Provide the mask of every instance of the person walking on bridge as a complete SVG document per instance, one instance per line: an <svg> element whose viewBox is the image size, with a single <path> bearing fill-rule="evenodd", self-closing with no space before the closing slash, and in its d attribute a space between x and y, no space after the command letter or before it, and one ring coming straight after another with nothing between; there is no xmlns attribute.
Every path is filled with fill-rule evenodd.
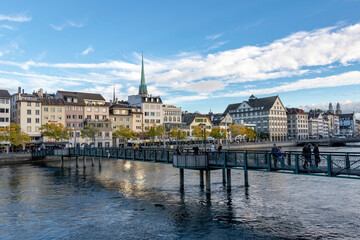
<svg viewBox="0 0 360 240"><path fill-rule="evenodd" d="M273 144L273 147L271 149L271 153L273 160L275 169L277 167L278 155L278 149L276 145L277 144Z"/></svg>
<svg viewBox="0 0 360 240"><path fill-rule="evenodd" d="M313 151L314 156L315 160L315 165L317 168L320 162L321 161L320 156L318 145L319 144L315 144Z"/></svg>

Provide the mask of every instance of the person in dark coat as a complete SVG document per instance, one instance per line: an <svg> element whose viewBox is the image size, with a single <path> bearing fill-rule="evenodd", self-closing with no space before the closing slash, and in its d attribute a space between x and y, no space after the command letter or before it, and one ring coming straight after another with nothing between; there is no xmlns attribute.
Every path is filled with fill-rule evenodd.
<svg viewBox="0 0 360 240"><path fill-rule="evenodd" d="M312 144L308 143L303 147L302 154L303 152L304 161L303 168L306 169L310 162L310 166L311 164L311 145Z"/></svg>
<svg viewBox="0 0 360 240"><path fill-rule="evenodd" d="M321 161L320 156L318 145L319 144L315 144L315 146L313 150L313 152L315 160L315 165L317 168L320 162Z"/></svg>
<svg viewBox="0 0 360 240"><path fill-rule="evenodd" d="M278 149L276 145L277 144L273 144L273 147L271 149L271 154L273 158L274 166L275 167L277 167L278 155Z"/></svg>

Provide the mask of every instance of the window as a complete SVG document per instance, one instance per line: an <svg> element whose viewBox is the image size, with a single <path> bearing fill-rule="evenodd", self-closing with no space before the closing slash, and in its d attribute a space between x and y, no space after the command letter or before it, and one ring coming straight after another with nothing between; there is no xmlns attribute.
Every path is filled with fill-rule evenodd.
<svg viewBox="0 0 360 240"><path fill-rule="evenodd" d="M136 118L140 118L140 115L136 115Z"/></svg>
<svg viewBox="0 0 360 240"><path fill-rule="evenodd" d="M48 107L44 107L44 111L47 112L48 112Z"/></svg>
<svg viewBox="0 0 360 240"><path fill-rule="evenodd" d="M150 112L150 116L155 116L155 112Z"/></svg>
<svg viewBox="0 0 360 240"><path fill-rule="evenodd" d="M40 115L40 110L35 110L35 114L38 115Z"/></svg>
<svg viewBox="0 0 360 240"><path fill-rule="evenodd" d="M107 112L107 109L106 108L102 108L102 112L105 113Z"/></svg>
<svg viewBox="0 0 360 240"><path fill-rule="evenodd" d="M28 126L27 128L27 132L31 132L31 126Z"/></svg>
<svg viewBox="0 0 360 240"><path fill-rule="evenodd" d="M160 105L158 105L157 104L156 109L160 109Z"/></svg>
<svg viewBox="0 0 360 240"><path fill-rule="evenodd" d="M145 109L149 109L149 105L145 105L145 107L144 105Z"/></svg>
<svg viewBox="0 0 360 240"><path fill-rule="evenodd" d="M91 112L91 107L87 107L87 112Z"/></svg>
<svg viewBox="0 0 360 240"><path fill-rule="evenodd" d="M55 108L51 108L51 112L55 112Z"/></svg>
<svg viewBox="0 0 360 240"><path fill-rule="evenodd" d="M106 132L105 135L105 137L109 137L110 136L109 132Z"/></svg>
<svg viewBox="0 0 360 240"><path fill-rule="evenodd" d="M82 128L83 127L83 123L79 123L79 128Z"/></svg>
<svg viewBox="0 0 360 240"><path fill-rule="evenodd" d="M156 123L160 123L160 120L158 119L157 118Z"/></svg>
<svg viewBox="0 0 360 240"><path fill-rule="evenodd" d="M145 123L149 123L149 120L147 119L145 119Z"/></svg>
<svg viewBox="0 0 360 240"><path fill-rule="evenodd" d="M70 125L72 124L68 123L65 125L69 128L72 126Z"/></svg>
<svg viewBox="0 0 360 240"><path fill-rule="evenodd" d="M83 119L83 115L79 115L79 119Z"/></svg>
<svg viewBox="0 0 360 240"><path fill-rule="evenodd" d="M66 118L67 119L71 119L71 115L67 115Z"/></svg>
<svg viewBox="0 0 360 240"><path fill-rule="evenodd" d="M76 115L72 115L72 118L75 119L76 119Z"/></svg>
<svg viewBox="0 0 360 240"><path fill-rule="evenodd" d="M99 120L99 115L95 115L95 119L98 120Z"/></svg>
<svg viewBox="0 0 360 240"><path fill-rule="evenodd" d="M70 111L71 109L70 105L69 107L68 105L66 108L66 111Z"/></svg>
<svg viewBox="0 0 360 240"><path fill-rule="evenodd" d="M103 120L106 120L107 118L104 114L102 117Z"/></svg>
<svg viewBox="0 0 360 240"><path fill-rule="evenodd" d="M74 103L77 103L78 101L77 97L76 99L75 97L73 100Z"/></svg>
<svg viewBox="0 0 360 240"><path fill-rule="evenodd" d="M149 112L145 112L145 116L149 116Z"/></svg>
<svg viewBox="0 0 360 240"><path fill-rule="evenodd" d="M116 118L113 118L113 121L116 121Z"/></svg>
<svg viewBox="0 0 360 240"><path fill-rule="evenodd" d="M87 118L89 120L91 120L91 115L88 115Z"/></svg>
<svg viewBox="0 0 360 240"><path fill-rule="evenodd" d="M136 129L141 129L141 126L136 126Z"/></svg>
<svg viewBox="0 0 360 240"><path fill-rule="evenodd" d="M35 123L40 123L40 119L38 118L36 118L35 121Z"/></svg>
<svg viewBox="0 0 360 240"><path fill-rule="evenodd" d="M62 108L58 108L58 112L62 112Z"/></svg>
<svg viewBox="0 0 360 240"><path fill-rule="evenodd" d="M67 102L70 102L68 103L72 102L72 98L67 98Z"/></svg>
<svg viewBox="0 0 360 240"><path fill-rule="evenodd" d="M27 106L31 106L31 102L27 102Z"/></svg>
<svg viewBox="0 0 360 240"><path fill-rule="evenodd" d="M95 108L94 110L95 112L99 112L99 108Z"/></svg>
<svg viewBox="0 0 360 240"><path fill-rule="evenodd" d="M51 115L51 120L55 120L55 115Z"/></svg>
<svg viewBox="0 0 360 240"><path fill-rule="evenodd" d="M31 110L27 110L27 115L31 115Z"/></svg>
<svg viewBox="0 0 360 240"><path fill-rule="evenodd" d="M36 133L37 132L39 132L39 127L37 125L35 128Z"/></svg>
<svg viewBox="0 0 360 240"><path fill-rule="evenodd" d="M160 117L160 112L156 112L156 117Z"/></svg>
<svg viewBox="0 0 360 240"><path fill-rule="evenodd" d="M126 121L129 122L129 118L126 118Z"/></svg>
<svg viewBox="0 0 360 240"><path fill-rule="evenodd" d="M27 123L31 123L31 118L27 118Z"/></svg>

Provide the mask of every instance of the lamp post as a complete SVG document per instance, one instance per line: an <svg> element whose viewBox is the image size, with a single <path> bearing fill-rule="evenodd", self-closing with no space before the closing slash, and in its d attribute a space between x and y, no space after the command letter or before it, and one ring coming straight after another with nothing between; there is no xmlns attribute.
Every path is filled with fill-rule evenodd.
<svg viewBox="0 0 360 240"><path fill-rule="evenodd" d="M206 141L205 140L206 134L205 130L206 132L206 125L204 124L202 124L201 127L203 134L203 145L205 153L206 151Z"/></svg>

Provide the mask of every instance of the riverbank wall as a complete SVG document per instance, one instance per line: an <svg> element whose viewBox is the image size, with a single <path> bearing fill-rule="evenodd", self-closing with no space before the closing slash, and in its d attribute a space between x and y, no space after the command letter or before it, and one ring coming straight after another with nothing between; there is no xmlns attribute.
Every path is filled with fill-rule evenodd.
<svg viewBox="0 0 360 240"><path fill-rule="evenodd" d="M294 142L269 142L267 143L247 143L236 145L231 145L229 146L229 150L254 150L259 149L270 150L273 146L273 144L276 144L277 147L282 146L280 147L285 147L296 146L298 145ZM226 146L222 146L225 148L226 150Z"/></svg>
<svg viewBox="0 0 360 240"><path fill-rule="evenodd" d="M29 153L11 153L7 154L0 154L0 165L17 164L33 163L37 162L48 161L55 161L60 159L57 157L48 157L41 159L32 159L31 154Z"/></svg>

